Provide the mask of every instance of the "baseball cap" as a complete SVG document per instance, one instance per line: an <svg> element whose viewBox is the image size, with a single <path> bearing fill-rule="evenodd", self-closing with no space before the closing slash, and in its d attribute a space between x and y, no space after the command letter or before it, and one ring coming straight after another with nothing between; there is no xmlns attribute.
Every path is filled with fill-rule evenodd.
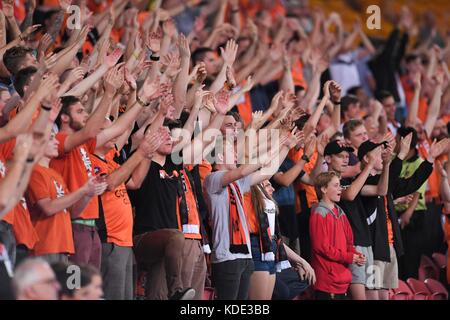
<svg viewBox="0 0 450 320"><path fill-rule="evenodd" d="M335 140L336 141L332 141L327 144L324 150L324 156L338 154L344 151L350 152L349 153L354 151L354 149L348 146L342 146Z"/></svg>
<svg viewBox="0 0 450 320"><path fill-rule="evenodd" d="M384 141L380 143L375 143L369 140L363 142L358 149L358 157L361 162L362 160L366 154L367 154L371 151L382 145L386 148L387 146L387 141Z"/></svg>

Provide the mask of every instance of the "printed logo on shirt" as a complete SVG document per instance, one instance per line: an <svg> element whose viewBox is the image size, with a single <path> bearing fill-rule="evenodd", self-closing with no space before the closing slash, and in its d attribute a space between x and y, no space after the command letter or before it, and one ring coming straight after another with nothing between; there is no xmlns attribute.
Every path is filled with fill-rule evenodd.
<svg viewBox="0 0 450 320"><path fill-rule="evenodd" d="M92 173L92 164L89 157L87 152L86 151L83 147L80 147L80 151L82 158L83 163L88 173L88 175Z"/></svg>
<svg viewBox="0 0 450 320"><path fill-rule="evenodd" d="M23 208L26 210L28 209L27 207L27 203L25 198L23 196L20 200L20 202Z"/></svg>
<svg viewBox="0 0 450 320"><path fill-rule="evenodd" d="M127 192L125 188L123 189L116 189L114 193L117 198L121 198L124 204L126 205L130 204L130 203L127 196L126 198Z"/></svg>
<svg viewBox="0 0 450 320"><path fill-rule="evenodd" d="M179 175L177 171L175 169L172 173L172 175L170 175L163 169L159 171L160 178L163 179L173 179L178 177Z"/></svg>
<svg viewBox="0 0 450 320"><path fill-rule="evenodd" d="M2 161L0 159L0 174L2 178L4 178L6 174L6 167Z"/></svg>
<svg viewBox="0 0 450 320"><path fill-rule="evenodd" d="M53 181L57 195L57 198L60 198L65 196L65 194L63 186L59 184L56 180L53 180ZM64 211L65 212L67 212L65 208Z"/></svg>

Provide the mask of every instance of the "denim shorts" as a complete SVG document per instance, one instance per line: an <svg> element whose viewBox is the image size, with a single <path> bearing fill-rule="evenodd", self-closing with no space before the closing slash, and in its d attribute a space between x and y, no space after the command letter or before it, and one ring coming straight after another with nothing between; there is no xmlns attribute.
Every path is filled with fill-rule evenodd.
<svg viewBox="0 0 450 320"><path fill-rule="evenodd" d="M276 262L274 261L262 261L261 259L260 236L258 235L253 235L252 233L251 238L251 250L255 268L254 271L265 271L270 273L268 274L275 274L276 272ZM276 257L276 251L277 247L276 242L275 240L272 240L272 251Z"/></svg>

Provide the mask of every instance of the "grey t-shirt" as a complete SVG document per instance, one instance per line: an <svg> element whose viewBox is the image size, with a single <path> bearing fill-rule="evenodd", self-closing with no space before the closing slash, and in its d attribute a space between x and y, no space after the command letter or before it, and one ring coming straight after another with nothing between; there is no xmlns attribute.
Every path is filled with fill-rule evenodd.
<svg viewBox="0 0 450 320"><path fill-rule="evenodd" d="M230 244L229 223L229 196L227 187L222 187L221 180L226 171L218 171L212 173L205 178L205 188L207 195L207 199L211 214L212 240L212 252L211 259L212 263L218 263L238 259L252 258L251 252L250 237L246 220L246 216L243 208L240 202L238 202L238 210L241 221L245 231L247 245L249 254L236 254L229 251ZM236 181L236 183L239 187L242 196L250 190L251 176L248 176ZM237 194L234 195L237 199Z"/></svg>

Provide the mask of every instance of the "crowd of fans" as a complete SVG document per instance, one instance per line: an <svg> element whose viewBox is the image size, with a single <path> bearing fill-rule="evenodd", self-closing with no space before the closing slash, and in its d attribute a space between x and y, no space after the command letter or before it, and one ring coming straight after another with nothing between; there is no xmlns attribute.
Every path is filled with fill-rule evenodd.
<svg viewBox="0 0 450 320"><path fill-rule="evenodd" d="M430 14L424 24L404 6L388 38L374 46L358 20L347 31L338 12L327 14L303 1L259 0L58 0L3 1L0 16L0 299L159 299L202 299L207 286L214 288L216 299L291 299L309 288L316 299L385 300L401 279L417 278L421 256L446 251L450 236L450 166L447 162L450 151L450 75L447 63L450 57L450 37L435 27ZM412 34L420 27L420 37Z"/></svg>

